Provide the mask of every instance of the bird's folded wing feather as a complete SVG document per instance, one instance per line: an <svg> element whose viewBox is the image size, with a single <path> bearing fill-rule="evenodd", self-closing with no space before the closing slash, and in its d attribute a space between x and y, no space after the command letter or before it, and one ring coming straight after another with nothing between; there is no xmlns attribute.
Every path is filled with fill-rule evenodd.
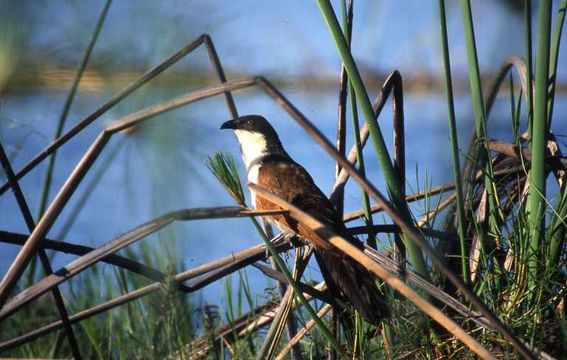
<svg viewBox="0 0 567 360"><path fill-rule="evenodd" d="M258 184L312 216L339 234L344 235L346 230L342 221L333 205L316 185L307 171L297 163L286 161L270 161L262 164L259 169ZM287 215L280 215L272 217L282 228L292 230L317 247L329 249L333 247L320 238L309 228L297 222ZM280 209L275 205L260 196L256 196L256 208L261 209Z"/></svg>

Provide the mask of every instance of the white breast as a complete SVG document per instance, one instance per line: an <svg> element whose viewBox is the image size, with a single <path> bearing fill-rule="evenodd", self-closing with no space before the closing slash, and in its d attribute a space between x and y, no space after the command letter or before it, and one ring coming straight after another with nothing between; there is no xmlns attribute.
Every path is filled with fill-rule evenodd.
<svg viewBox="0 0 567 360"><path fill-rule="evenodd" d="M247 172L247 180L251 183L258 184L258 176L260 164L258 160L262 158L268 154L267 147L267 143L265 137L261 134L243 130L234 130L235 134L240 144L243 158ZM251 196L252 206L255 206L255 194L251 190Z"/></svg>
<svg viewBox="0 0 567 360"><path fill-rule="evenodd" d="M260 164L256 163L249 168L248 169L247 179L249 183L258 184L258 180ZM255 208L256 206L256 196L254 191L251 191L251 202L253 207Z"/></svg>

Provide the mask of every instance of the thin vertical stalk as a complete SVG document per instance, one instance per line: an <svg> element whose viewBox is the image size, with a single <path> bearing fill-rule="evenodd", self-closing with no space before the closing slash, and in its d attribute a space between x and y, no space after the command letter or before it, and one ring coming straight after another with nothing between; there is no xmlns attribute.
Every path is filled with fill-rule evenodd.
<svg viewBox="0 0 567 360"><path fill-rule="evenodd" d="M531 138L532 127L533 121L533 82L532 61L533 57L532 52L532 22L531 15L532 11L531 0L525 0L525 11L526 33L525 35L526 39L525 47L526 45L526 73L527 77L526 84L526 104L528 129L528 133Z"/></svg>
<svg viewBox="0 0 567 360"><path fill-rule="evenodd" d="M354 144L356 151L359 170L362 176L366 178L366 174L361 142L357 107L356 104L356 95L350 85L349 90L351 102L352 120L354 136ZM369 228L372 228L373 224L372 212L368 193L361 187L362 198L364 213L364 221ZM367 244L375 250L377 247L376 235L371 231L368 232Z"/></svg>
<svg viewBox="0 0 567 360"><path fill-rule="evenodd" d="M496 198L496 192L493 181L493 170L487 143L488 137L486 125L486 111L483 98L474 29L470 0L461 0L461 5L465 39L467 52L469 79L471 90L471 97L475 122L476 137L480 140L480 147L477 153L478 158L476 160L480 168L484 170L484 187L487 194L488 204L486 207L485 213L488 218L488 232L486 232L482 223L483 229L479 232L479 236L481 243L481 249L485 250L485 254L491 253L490 249L486 249L485 239L487 234L495 238L499 237L500 232L498 214L498 201ZM497 261L493 265L498 266Z"/></svg>
<svg viewBox="0 0 567 360"><path fill-rule="evenodd" d="M486 136L486 116L484 102L482 92L480 74L476 49L476 43L475 39L470 0L461 0L462 15L463 19L466 45L469 70L469 78L471 89L471 98L474 112L476 133L478 137L482 139Z"/></svg>
<svg viewBox="0 0 567 360"><path fill-rule="evenodd" d="M367 93L351 53L329 0L316 0L320 10L334 41L342 61L345 65L351 84L354 90L365 121L367 124L380 165L385 178L389 194L396 209L400 212L402 216L408 223L412 223L412 217L402 192L399 186L394 168L389 156L387 148L381 131L377 122L374 118L374 113ZM413 266L417 273L418 273L426 279L430 278L426 263L420 248L414 243L403 237Z"/></svg>
<svg viewBox="0 0 567 360"><path fill-rule="evenodd" d="M448 44L448 36L446 23L445 0L439 0L439 20L441 27L441 39L443 51L443 56L445 75L445 83L447 99L449 127L450 131L450 138L452 154L453 170L457 207L457 221L460 244L461 269L463 281L467 284L469 277L465 241L465 217L464 202L462 190L461 169L459 157L458 141L456 127L451 71L451 67Z"/></svg>
<svg viewBox="0 0 567 360"><path fill-rule="evenodd" d="M558 13L555 23L553 34L553 39L551 43L549 78L551 80L549 96L549 104L547 116L547 121L548 129L550 129L552 120L553 108L555 96L554 96L556 87L557 77L557 67L559 55L559 51L562 31L567 10L567 0L563 0L559 6Z"/></svg>
<svg viewBox="0 0 567 360"><path fill-rule="evenodd" d="M281 312L285 319L285 324L287 335L288 340L293 338L297 333L296 321L293 312L290 311L290 309L286 309ZM286 297L287 292L288 288L286 284L282 282L278 282L278 286L282 300ZM297 346L292 349L290 353L290 359L295 360L301 359L300 353L300 348ZM270 264L273 270L277 270L277 265L274 260L270 256ZM301 279L295 271L298 265L296 260L296 268L295 267L293 275L295 279ZM304 260L306 266L308 260ZM269 237L273 239L273 234Z"/></svg>
<svg viewBox="0 0 567 360"><path fill-rule="evenodd" d="M360 135L360 130L356 95L347 75L349 74L345 74L345 79L347 82L348 96L350 96L350 103L352 115L352 121L354 137L354 147L356 151L357 161L359 165L359 170L362 175L366 176L364 160ZM348 12L346 11L345 1L341 1L344 21L343 27L346 41L350 51L352 39L353 7L353 1L349 1ZM373 224L373 221L369 197L366 191L361 186L361 192L364 211L365 211L364 218L365 223L371 228ZM369 231L367 241L368 245L375 249L377 246L375 236L376 235ZM346 71L343 63L342 69Z"/></svg>
<svg viewBox="0 0 567 360"><path fill-rule="evenodd" d="M516 109L516 103L514 89L514 81L512 73L510 73L509 76L510 100L510 109L512 128L513 143L517 145L517 146L521 146L519 135L520 117L519 119L521 108L521 97L522 95L520 90L520 95L517 102L518 106Z"/></svg>
<svg viewBox="0 0 567 360"><path fill-rule="evenodd" d="M405 199L406 194L405 147L405 126L403 106L403 81L399 72L395 69L390 75L394 82L392 98L393 106L393 156L394 168L402 195ZM394 238L394 255L398 264L401 274L406 270L406 249L401 234L395 231ZM387 327L384 328L385 332L387 336L389 332ZM389 344L394 344L391 340Z"/></svg>
<svg viewBox="0 0 567 360"><path fill-rule="evenodd" d="M530 239L528 249L528 271L531 284L535 285L538 274L540 247L545 225L544 215L546 187L545 180L545 160L547 125L549 60L550 52L551 6L551 0L541 0L539 4L537 44L537 57L535 79L534 116L532 133L530 139L532 158L529 176L530 184L527 204L530 233Z"/></svg>
<svg viewBox="0 0 567 360"><path fill-rule="evenodd" d="M345 66L341 63L340 72L339 95L336 144L337 150L341 155L346 156L346 147L347 125L346 117L347 111L347 105L349 85L348 76ZM353 14L353 0L349 0L348 11L346 0L340 1L344 32L349 32L352 26ZM339 309L335 306L333 306L330 314L329 321L332 333L335 339L340 343L340 320ZM344 199L345 191L344 187L338 188L332 201L337 209L338 214L342 217L344 214ZM336 360L338 356L336 351L329 345L327 353L328 360ZM341 174L342 169L337 161L335 167L335 182Z"/></svg>
<svg viewBox="0 0 567 360"><path fill-rule="evenodd" d="M348 76L344 64L341 64L339 89L338 112L336 140L336 147L338 152L344 156L346 151L346 113L347 105L348 83ZM344 210L344 188L340 188L334 199L334 204L338 212L342 217ZM346 0L341 0L341 9L343 20L343 25L346 29L349 25L350 19L348 15L352 16L352 9L347 16ZM339 176L341 169L340 165L336 162L335 167L335 179Z"/></svg>

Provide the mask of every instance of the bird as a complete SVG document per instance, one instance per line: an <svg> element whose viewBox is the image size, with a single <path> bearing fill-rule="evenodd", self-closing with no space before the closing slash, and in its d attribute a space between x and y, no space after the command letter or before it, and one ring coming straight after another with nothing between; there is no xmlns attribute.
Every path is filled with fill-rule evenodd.
<svg viewBox="0 0 567 360"><path fill-rule="evenodd" d="M317 186L309 173L299 164L292 159L285 150L279 137L272 125L262 115L246 115L224 122L219 129L232 129L238 141L246 169L248 182L262 187L292 204L313 217L363 251L363 244L356 238L348 234L346 227L333 204ZM313 246L316 259L326 284L332 297L346 302L356 309L367 322L377 325L390 314L383 295L376 285L374 275L364 267L320 237L312 230L285 213L270 216L266 219L276 224L283 232L296 234L302 241ZM251 191L252 205L258 210L281 210L278 206Z"/></svg>

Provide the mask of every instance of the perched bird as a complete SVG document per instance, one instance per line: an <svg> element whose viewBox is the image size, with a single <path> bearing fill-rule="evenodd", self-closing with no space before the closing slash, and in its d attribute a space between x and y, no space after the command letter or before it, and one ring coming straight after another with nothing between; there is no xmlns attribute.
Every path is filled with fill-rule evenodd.
<svg viewBox="0 0 567 360"><path fill-rule="evenodd" d="M223 123L220 129L233 129L239 143L247 172L248 182L263 187L309 214L361 249L362 243L347 233L345 225L332 203L316 185L307 171L287 154L275 130L264 117L257 115L248 115ZM284 231L294 233L314 247L316 258L329 291L334 297L347 300L369 323L378 324L388 313L388 309L381 293L374 281L374 275L362 266L327 242L306 226L296 221L289 215L273 215L269 219ZM276 205L251 191L253 205L259 210L267 210L280 209Z"/></svg>

